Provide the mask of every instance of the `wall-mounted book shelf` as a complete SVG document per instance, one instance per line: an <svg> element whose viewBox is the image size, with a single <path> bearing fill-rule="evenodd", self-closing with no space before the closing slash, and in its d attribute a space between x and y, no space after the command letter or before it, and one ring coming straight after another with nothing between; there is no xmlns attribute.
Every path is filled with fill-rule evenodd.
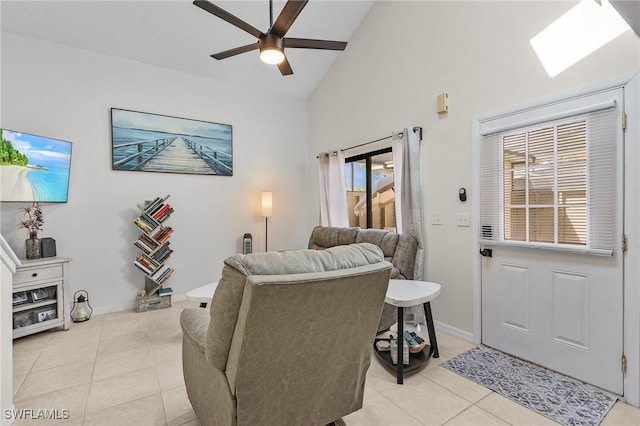
<svg viewBox="0 0 640 426"><path fill-rule="evenodd" d="M170 195L164 197L157 197L138 206L142 212L133 222L142 232L134 243L141 253L134 259L134 264L145 276L145 284L146 296L139 296L145 298L142 304L146 306L146 301L150 301L150 297L154 296L159 301L168 297L168 306L165 299L158 307L170 307L171 288L163 286L175 270L164 262L171 256L173 251L170 246L170 238L173 233L173 229L165 223L170 217L174 210L167 202ZM142 305L139 299L138 306Z"/></svg>

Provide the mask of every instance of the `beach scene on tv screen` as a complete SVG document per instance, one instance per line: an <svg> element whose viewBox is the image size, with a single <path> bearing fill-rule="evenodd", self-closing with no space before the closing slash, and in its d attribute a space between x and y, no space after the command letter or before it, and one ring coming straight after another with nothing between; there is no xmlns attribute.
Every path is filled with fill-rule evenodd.
<svg viewBox="0 0 640 426"><path fill-rule="evenodd" d="M67 202L72 143L40 136L3 129L0 129L0 201L51 202Z"/></svg>

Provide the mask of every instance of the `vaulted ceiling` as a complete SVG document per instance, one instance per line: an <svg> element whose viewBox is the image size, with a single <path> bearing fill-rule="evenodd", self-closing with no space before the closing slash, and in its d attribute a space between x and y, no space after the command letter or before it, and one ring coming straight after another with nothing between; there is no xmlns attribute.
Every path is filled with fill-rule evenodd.
<svg viewBox="0 0 640 426"><path fill-rule="evenodd" d="M282 77L276 66L261 63L257 50L219 61L209 57L213 53L256 42L253 36L193 5L191 0L0 0L1 31L128 59L224 81L234 82L248 87L283 95L308 98L340 52L323 50L287 49L286 53L295 74ZM288 37L309 38L348 41L369 11L375 0L310 0L287 33ZM209 0L213 3L264 32L269 28L269 0ZM640 1L610 0L635 31L640 35ZM275 19L285 4L286 0L273 0L273 14Z"/></svg>
<svg viewBox="0 0 640 426"><path fill-rule="evenodd" d="M220 80L238 83L249 87L289 96L308 98L340 52L321 50L287 49L286 54L295 74L282 77L276 66L261 63L257 50L219 61L211 58L210 54L255 42L253 36L193 5L190 0L139 1L82 0L78 1L45 0L39 1L5 1L0 4L2 31L123 58ZM375 0L311 0L302 11L287 34L291 37L348 41L370 9ZM210 0L215 4L266 33L269 26L269 0L247 0L225 1ZM285 0L274 0L273 5L274 21L284 5Z"/></svg>

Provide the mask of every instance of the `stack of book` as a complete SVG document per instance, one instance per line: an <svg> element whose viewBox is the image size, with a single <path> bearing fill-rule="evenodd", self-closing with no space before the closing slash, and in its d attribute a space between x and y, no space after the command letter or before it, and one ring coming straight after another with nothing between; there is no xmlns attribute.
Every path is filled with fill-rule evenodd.
<svg viewBox="0 0 640 426"><path fill-rule="evenodd" d="M159 268L158 268L156 272L152 274L149 278L155 282L159 284L161 284L175 271L172 267L164 265L163 265ZM152 291L151 294L153 294Z"/></svg>
<svg viewBox="0 0 640 426"><path fill-rule="evenodd" d="M154 239L154 240L160 243L162 243L168 239L172 234L174 230L170 227L161 226L157 228L149 235Z"/></svg>

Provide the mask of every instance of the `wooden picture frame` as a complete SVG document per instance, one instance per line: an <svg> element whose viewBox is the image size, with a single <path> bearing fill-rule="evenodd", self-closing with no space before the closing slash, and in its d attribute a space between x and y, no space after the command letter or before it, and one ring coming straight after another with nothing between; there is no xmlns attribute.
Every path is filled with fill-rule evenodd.
<svg viewBox="0 0 640 426"><path fill-rule="evenodd" d="M112 170L141 171L233 176L232 125L230 125L114 108L111 108L112 136Z"/></svg>

